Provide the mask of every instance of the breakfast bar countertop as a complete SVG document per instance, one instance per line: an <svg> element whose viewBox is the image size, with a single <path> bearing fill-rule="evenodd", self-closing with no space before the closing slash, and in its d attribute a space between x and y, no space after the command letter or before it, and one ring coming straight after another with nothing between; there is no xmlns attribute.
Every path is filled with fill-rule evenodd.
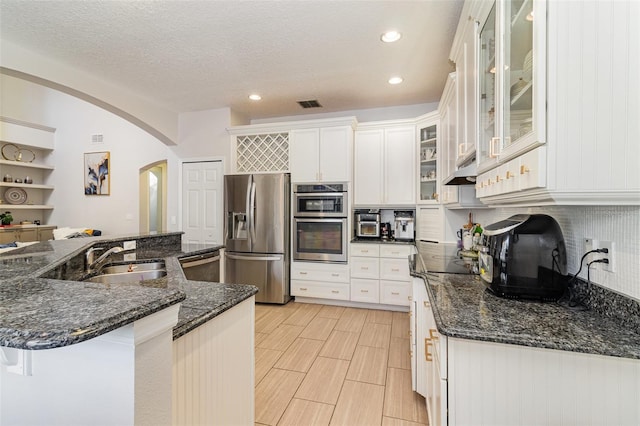
<svg viewBox="0 0 640 426"><path fill-rule="evenodd" d="M180 257L214 251L223 247L217 245L181 244L181 233L162 234L113 238L97 237L41 242L0 255L0 346L22 349L51 349L81 342L111 331L177 303L182 303L177 324L172 335L176 339L257 293L257 288L251 285L202 282L186 280L179 263ZM167 276L138 283L102 284L56 277L56 270L72 269L78 263L86 249L94 245L111 246L133 239L137 240L136 261L151 259L164 259Z"/></svg>
<svg viewBox="0 0 640 426"><path fill-rule="evenodd" d="M621 324L619 319L606 316L593 309L572 309L560 303L547 303L500 298L486 291L478 275L462 274L431 273L426 270L419 253L410 259L411 274L424 280L438 330L443 335L455 338L486 341L609 356L636 359L640 359L640 332L633 318L629 324ZM638 302L629 299L621 303L629 303L632 316L638 308Z"/></svg>

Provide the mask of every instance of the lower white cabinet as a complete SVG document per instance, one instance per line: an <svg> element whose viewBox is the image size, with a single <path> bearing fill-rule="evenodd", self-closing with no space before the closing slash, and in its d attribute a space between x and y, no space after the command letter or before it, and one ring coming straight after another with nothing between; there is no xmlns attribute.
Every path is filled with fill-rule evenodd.
<svg viewBox="0 0 640 426"><path fill-rule="evenodd" d="M424 281L414 277L411 334L412 367L414 390L425 397L430 425L500 424L505 425L559 424L568 425L601 424L640 425L640 410L637 403L640 398L640 360L605 356L443 336L438 332Z"/></svg>
<svg viewBox="0 0 640 426"><path fill-rule="evenodd" d="M406 306L410 306L411 294L411 284L408 263L408 257L412 252L413 246L409 245L394 244L354 243L351 247L350 269L351 283L351 301Z"/></svg>
<svg viewBox="0 0 640 426"><path fill-rule="evenodd" d="M350 291L349 266L341 264L302 262L292 262L291 267L291 295L294 296L318 298L342 300L350 300Z"/></svg>

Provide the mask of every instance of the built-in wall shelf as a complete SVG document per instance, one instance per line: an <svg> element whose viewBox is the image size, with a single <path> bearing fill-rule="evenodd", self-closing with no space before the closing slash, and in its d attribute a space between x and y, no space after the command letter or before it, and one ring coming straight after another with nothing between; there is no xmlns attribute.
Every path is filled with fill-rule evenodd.
<svg viewBox="0 0 640 426"><path fill-rule="evenodd" d="M0 210L6 211L7 210L11 211L14 210L51 210L55 207L52 205L46 205L14 204L2 203L0 206Z"/></svg>
<svg viewBox="0 0 640 426"><path fill-rule="evenodd" d="M4 165L20 167L31 168L45 170L54 170L54 167L49 165L33 163L16 161L12 160L8 160L0 159L0 165Z"/></svg>
<svg viewBox="0 0 640 426"><path fill-rule="evenodd" d="M51 185L31 184L20 183L12 182L0 182L0 187L11 187L28 188L49 190L53 190L55 187Z"/></svg>

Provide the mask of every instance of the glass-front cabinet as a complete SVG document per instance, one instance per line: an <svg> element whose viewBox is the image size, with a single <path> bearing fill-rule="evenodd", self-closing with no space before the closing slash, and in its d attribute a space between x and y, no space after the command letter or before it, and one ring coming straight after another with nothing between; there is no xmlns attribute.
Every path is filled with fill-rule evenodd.
<svg viewBox="0 0 640 426"><path fill-rule="evenodd" d="M439 196L439 188L438 181L440 177L438 167L438 125L434 122L418 124L419 148L420 179L419 190L419 202L423 203L438 202Z"/></svg>
<svg viewBox="0 0 640 426"><path fill-rule="evenodd" d="M543 0L500 0L494 3L480 29L478 50L479 54L479 114L480 129L479 142L479 171L484 171L496 166L500 162L516 157L538 145L544 143L545 109L545 75L546 63L544 55L545 31L545 5Z"/></svg>

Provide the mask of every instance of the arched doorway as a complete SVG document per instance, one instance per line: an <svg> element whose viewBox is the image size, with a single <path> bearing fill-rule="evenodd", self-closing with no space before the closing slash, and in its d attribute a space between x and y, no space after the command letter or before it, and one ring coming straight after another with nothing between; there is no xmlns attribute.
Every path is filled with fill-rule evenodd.
<svg viewBox="0 0 640 426"><path fill-rule="evenodd" d="M140 202L140 221L140 233L156 233L166 231L167 191L167 163L165 159L142 167L139 174Z"/></svg>

